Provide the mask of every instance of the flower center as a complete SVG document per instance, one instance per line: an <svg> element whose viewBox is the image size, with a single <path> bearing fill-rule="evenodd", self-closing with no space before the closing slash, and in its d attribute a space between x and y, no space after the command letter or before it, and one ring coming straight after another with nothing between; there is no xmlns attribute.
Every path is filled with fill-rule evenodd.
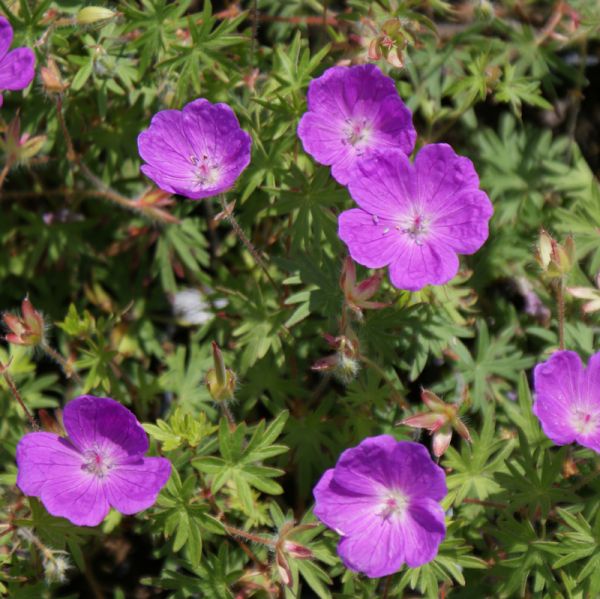
<svg viewBox="0 0 600 599"><path fill-rule="evenodd" d="M346 123L343 129L343 143L348 144L356 148L359 153L361 149L359 143L367 141L370 131L366 118L357 120L348 118L345 122Z"/></svg>
<svg viewBox="0 0 600 599"><path fill-rule="evenodd" d="M399 518L405 513L409 505L409 498L403 493L399 491L392 491L385 496L380 504L380 508L378 515L385 520L389 519L393 517Z"/></svg>
<svg viewBox="0 0 600 599"><path fill-rule="evenodd" d="M600 415L592 413L589 408L575 407L571 413L571 425L576 432L582 435L588 435L594 432L599 428L600 422Z"/></svg>
<svg viewBox="0 0 600 599"><path fill-rule="evenodd" d="M219 165L210 161L208 155L204 154L199 158L194 155L190 156L190 161L195 167L195 177L196 181L200 187L209 187L214 185L219 179Z"/></svg>
<svg viewBox="0 0 600 599"><path fill-rule="evenodd" d="M427 234L429 229L427 220L425 216L421 214L414 214L403 222L400 230L411 238L416 245L423 245L423 239Z"/></svg>
<svg viewBox="0 0 600 599"><path fill-rule="evenodd" d="M84 462L82 469L100 478L103 478L113 466L111 462L97 449L89 450L84 453Z"/></svg>

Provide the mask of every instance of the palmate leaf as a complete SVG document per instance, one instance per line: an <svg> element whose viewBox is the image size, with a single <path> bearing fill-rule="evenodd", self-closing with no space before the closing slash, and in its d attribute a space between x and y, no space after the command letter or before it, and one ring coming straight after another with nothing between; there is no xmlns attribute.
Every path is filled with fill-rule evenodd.
<svg viewBox="0 0 600 599"><path fill-rule="evenodd" d="M451 446L448 449L443 462L444 467L451 471L447 478L449 492L447 497L444 501L449 505L459 505L465 497L474 496L480 500L484 500L491 495L500 491L501 487L495 479L498 472L507 471L505 462L514 450L516 444L514 439L507 440L495 438L495 424L492 417L486 416L480 435L471 430L472 444L462 443L459 452Z"/></svg>
<svg viewBox="0 0 600 599"><path fill-rule="evenodd" d="M285 445L274 444L281 433L288 417L288 412L282 412L267 427L262 420L254 429L249 439L247 437L249 430L245 423L241 423L231 430L226 419L222 419L219 428L219 452L221 457L211 456L201 456L192 460L193 466L202 472L211 476L211 492L216 493L226 485L235 493L246 513L251 516L255 512L251 488L267 494L280 494L284 491L281 486L271 479L283 475L283 470L262 465L262 461L289 451Z"/></svg>
<svg viewBox="0 0 600 599"><path fill-rule="evenodd" d="M514 335L514 328L510 327L501 332L497 337L490 337L486 323L481 319L477 326L478 333L473 356L459 340L455 343L454 350L458 358L457 365L463 376L465 383L471 386L474 409L489 411L487 401L498 395L503 381L517 382L520 371L532 365L534 361L533 357L524 356L511 341Z"/></svg>

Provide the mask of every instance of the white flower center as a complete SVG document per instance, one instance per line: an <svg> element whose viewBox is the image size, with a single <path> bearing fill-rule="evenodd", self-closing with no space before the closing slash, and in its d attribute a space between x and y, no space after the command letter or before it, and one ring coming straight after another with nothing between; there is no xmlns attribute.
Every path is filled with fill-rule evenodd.
<svg viewBox="0 0 600 599"><path fill-rule="evenodd" d="M214 185L219 180L220 170L218 164L211 162L206 154L204 154L199 158L194 155L190 156L190 161L195 167L195 178L198 185L203 188L210 187Z"/></svg>
<svg viewBox="0 0 600 599"><path fill-rule="evenodd" d="M593 413L591 409L586 407L574 407L571 412L570 421L572 428L579 434L584 435L588 435L597 431L600 425L600 414Z"/></svg>
<svg viewBox="0 0 600 599"><path fill-rule="evenodd" d="M100 478L103 478L113 466L110 460L97 449L90 449L83 454L84 462L82 469Z"/></svg>
<svg viewBox="0 0 600 599"><path fill-rule="evenodd" d="M422 245L424 239L427 235L429 231L429 223L427 217L420 213L414 213L410 216L404 218L396 228L406 235L417 245Z"/></svg>
<svg viewBox="0 0 600 599"><path fill-rule="evenodd" d="M385 495L379 505L378 514L381 517L386 520L392 518L398 518L402 517L409 507L409 497L400 491L394 490Z"/></svg>
<svg viewBox="0 0 600 599"><path fill-rule="evenodd" d="M352 145L360 156L363 148L370 136L370 127L366 119L351 119L349 118L345 120L345 124L342 130L343 138L342 143Z"/></svg>

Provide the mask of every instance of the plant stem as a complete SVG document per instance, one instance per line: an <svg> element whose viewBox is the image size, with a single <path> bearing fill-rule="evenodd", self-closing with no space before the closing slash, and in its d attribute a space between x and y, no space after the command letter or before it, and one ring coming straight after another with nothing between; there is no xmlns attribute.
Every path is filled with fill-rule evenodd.
<svg viewBox="0 0 600 599"><path fill-rule="evenodd" d="M13 397L21 407L28 419L31 427L35 432L39 431L39 427L34 417L25 404L15 384L14 380L8 372L8 365L4 365L0 364L0 368L3 377L6 382Z"/></svg>
<svg viewBox="0 0 600 599"><path fill-rule="evenodd" d="M40 345L40 347L45 354L58 363L67 378L73 378L78 384L82 384L82 379L78 374L62 355L60 354L45 342Z"/></svg>
<svg viewBox="0 0 600 599"><path fill-rule="evenodd" d="M5 180L12 165L10 160L7 160L7 161L3 168L0 172L0 189L2 189Z"/></svg>
<svg viewBox="0 0 600 599"><path fill-rule="evenodd" d="M229 525L222 523L228 533L233 536L239 536L253 542L272 547L276 546L276 541L268 538L253 534Z"/></svg>
<svg viewBox="0 0 600 599"><path fill-rule="evenodd" d="M220 197L220 203L223 210L223 214L230 224L238 237L252 256L254 260L264 273L278 294L279 292L279 288L269 273L265 263L254 246L245 234L233 214L233 210L229 210L224 193Z"/></svg>
<svg viewBox="0 0 600 599"><path fill-rule="evenodd" d="M382 599L387 599L389 594L390 586L391 588L392 576L394 575L388 575L385 579L383 591L382 595Z"/></svg>
<svg viewBox="0 0 600 599"><path fill-rule="evenodd" d="M560 351L565 349L564 333L565 323L565 312L564 289L564 280L562 276L559 280L557 288L557 300L558 322L559 346Z"/></svg>
<svg viewBox="0 0 600 599"><path fill-rule="evenodd" d="M232 413L225 401L221 401L221 406L223 413L228 421L230 430L234 431L236 427L236 423Z"/></svg>
<svg viewBox="0 0 600 599"><path fill-rule="evenodd" d="M487 507L491 507L499 509L505 509L508 507L507 504L498 502L489 501L481 500L473 498L464 498L461 503L479 505Z"/></svg>

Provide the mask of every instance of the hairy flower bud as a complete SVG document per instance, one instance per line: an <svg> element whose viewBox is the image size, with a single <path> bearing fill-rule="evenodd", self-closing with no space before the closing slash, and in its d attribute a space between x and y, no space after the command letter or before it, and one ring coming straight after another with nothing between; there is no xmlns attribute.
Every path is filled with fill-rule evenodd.
<svg viewBox="0 0 600 599"><path fill-rule="evenodd" d="M88 25L114 17L116 13L109 9L98 6L88 6L79 11L76 18L78 24L83 25Z"/></svg>
<svg viewBox="0 0 600 599"><path fill-rule="evenodd" d="M59 94L64 92L69 86L69 82L65 82L63 81L57 65L54 59L49 58L47 62L47 66L40 68L40 75L45 92Z"/></svg>
<svg viewBox="0 0 600 599"><path fill-rule="evenodd" d="M552 238L546 231L542 229L540 235L535 255L536 260L546 275L550 278L560 278L569 273L575 264L576 260L574 239L571 235L567 236L562 245Z"/></svg>
<svg viewBox="0 0 600 599"><path fill-rule="evenodd" d="M43 317L33 306L27 296L22 302L21 311L21 317L8 313L4 314L3 318L5 325L9 328L10 332L6 337L6 341L13 344L27 346L34 346L39 345L44 341L45 325Z"/></svg>
<svg viewBox="0 0 600 599"><path fill-rule="evenodd" d="M212 348L214 368L209 370L206 377L206 382L208 390L213 400L217 402L223 402L233 400L237 381L235 373L230 369L226 368L221 350L213 340Z"/></svg>

